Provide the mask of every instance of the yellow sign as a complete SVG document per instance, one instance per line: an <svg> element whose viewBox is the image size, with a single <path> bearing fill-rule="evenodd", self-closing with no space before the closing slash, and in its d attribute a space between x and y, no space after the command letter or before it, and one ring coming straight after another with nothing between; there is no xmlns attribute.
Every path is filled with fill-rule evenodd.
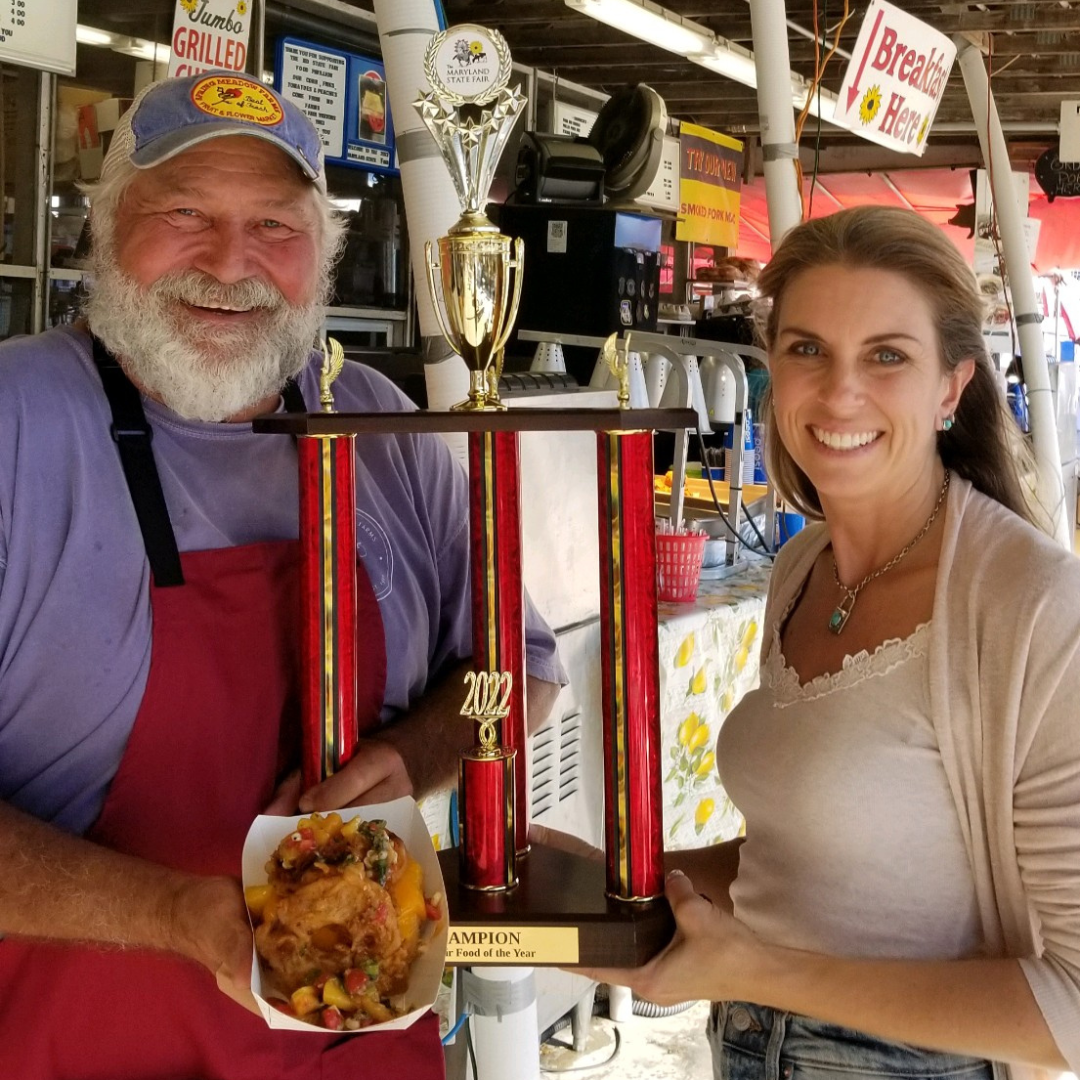
<svg viewBox="0 0 1080 1080"><path fill-rule="evenodd" d="M195 106L205 113L218 118L237 118L267 126L275 125L283 121L283 111L273 95L262 85L242 76L215 75L201 80L191 89L191 97Z"/></svg>
<svg viewBox="0 0 1080 1080"><path fill-rule="evenodd" d="M446 962L465 964L499 964L511 966L522 964L542 964L575 965L579 961L578 928L572 927L531 926L527 927L496 924L489 926L451 926L449 930Z"/></svg>
<svg viewBox="0 0 1080 1080"><path fill-rule="evenodd" d="M700 126L684 123L680 127L680 208L676 226L676 239L735 249L738 241L740 196L743 159L743 144L737 140Z"/></svg>

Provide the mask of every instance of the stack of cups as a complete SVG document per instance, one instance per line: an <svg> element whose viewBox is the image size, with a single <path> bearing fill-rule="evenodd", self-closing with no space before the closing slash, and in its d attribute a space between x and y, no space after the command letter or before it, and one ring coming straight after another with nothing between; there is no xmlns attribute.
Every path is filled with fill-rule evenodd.
<svg viewBox="0 0 1080 1080"><path fill-rule="evenodd" d="M755 446L754 429L751 413L747 410L744 423L744 448L742 468L742 483L745 485L754 483L755 477ZM733 454L732 443L734 426L728 428L725 437L725 449L724 453L725 463L725 477L730 479L733 475Z"/></svg>

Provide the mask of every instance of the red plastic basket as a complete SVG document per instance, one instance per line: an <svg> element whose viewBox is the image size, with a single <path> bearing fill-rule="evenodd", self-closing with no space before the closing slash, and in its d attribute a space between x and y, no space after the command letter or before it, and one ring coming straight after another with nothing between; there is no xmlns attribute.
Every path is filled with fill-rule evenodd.
<svg viewBox="0 0 1080 1080"><path fill-rule="evenodd" d="M696 597L707 534L668 534L658 533L656 537L658 582L658 599L663 601L684 602L693 602Z"/></svg>

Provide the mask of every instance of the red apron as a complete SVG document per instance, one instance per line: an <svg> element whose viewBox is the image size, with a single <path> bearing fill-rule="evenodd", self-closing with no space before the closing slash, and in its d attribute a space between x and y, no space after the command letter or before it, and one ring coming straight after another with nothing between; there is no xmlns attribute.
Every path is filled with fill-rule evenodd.
<svg viewBox="0 0 1080 1080"><path fill-rule="evenodd" d="M183 585L151 588L153 627L150 673L139 713L100 816L88 837L109 847L189 872L240 876L242 844L251 821L270 801L296 709L297 542L275 542L181 555ZM0 1077L23 1080L362 1080L392 1074L396 1080L427 1080L445 1075L436 1017L431 1013L403 1032L341 1036L276 1031L219 992L210 971L169 954L28 943L7 938L0 945ZM377 720L385 686L386 658L378 604L362 564L357 569L358 717Z"/></svg>

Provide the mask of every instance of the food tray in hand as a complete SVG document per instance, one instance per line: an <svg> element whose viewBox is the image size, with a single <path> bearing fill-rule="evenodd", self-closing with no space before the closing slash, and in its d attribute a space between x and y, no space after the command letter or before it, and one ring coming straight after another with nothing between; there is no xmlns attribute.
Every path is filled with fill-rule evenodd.
<svg viewBox="0 0 1080 1080"><path fill-rule="evenodd" d="M337 810L344 823L359 818L365 821L384 820L389 830L402 839L410 856L422 866L425 896L438 897L440 917L436 922L428 921L422 950L411 966L407 990L393 999L393 1005L403 1013L393 1019L359 1028L354 1031L343 1029L333 1034L358 1034L407 1028L428 1011L437 997L444 969L447 946L448 920L443 877L428 829L414 800L403 798L390 802ZM244 889L267 882L266 866L283 838L296 829L302 817L259 816L251 824L241 858ZM281 1005L281 996L274 994L265 975L257 952L253 959L251 986L258 1007L270 1028L330 1034L326 1028L289 1015L271 1003L276 997Z"/></svg>

